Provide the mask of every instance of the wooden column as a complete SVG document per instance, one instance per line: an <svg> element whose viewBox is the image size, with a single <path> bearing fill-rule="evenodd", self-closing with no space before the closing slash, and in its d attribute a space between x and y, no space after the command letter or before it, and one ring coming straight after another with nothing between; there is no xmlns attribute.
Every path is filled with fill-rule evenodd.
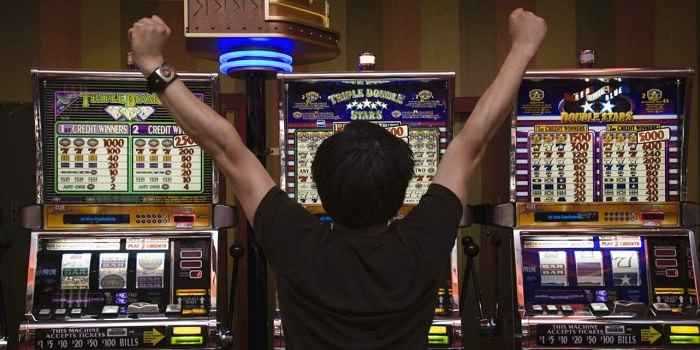
<svg viewBox="0 0 700 350"><path fill-rule="evenodd" d="M50 68L71 69L81 68L81 0L43 0L39 2L39 28L40 32L39 61L39 66L44 69Z"/></svg>
<svg viewBox="0 0 700 350"><path fill-rule="evenodd" d="M421 60L420 54L421 38L421 17L419 0L381 0L383 56L382 59L384 70L416 70L420 68Z"/></svg>

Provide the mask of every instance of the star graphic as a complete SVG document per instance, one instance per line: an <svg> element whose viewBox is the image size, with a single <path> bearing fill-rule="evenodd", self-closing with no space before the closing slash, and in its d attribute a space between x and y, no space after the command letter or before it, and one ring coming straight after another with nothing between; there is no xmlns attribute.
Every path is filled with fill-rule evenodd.
<svg viewBox="0 0 700 350"><path fill-rule="evenodd" d="M612 112L613 110L614 104L609 101L605 101L604 103L603 101L603 106L601 112Z"/></svg>
<svg viewBox="0 0 700 350"><path fill-rule="evenodd" d="M365 99L366 100L362 101L362 106L363 108L367 108L370 107L371 103L369 100Z"/></svg>
<svg viewBox="0 0 700 350"><path fill-rule="evenodd" d="M631 280L629 276L625 276L621 278L621 286L627 286L631 285Z"/></svg>
<svg viewBox="0 0 700 350"><path fill-rule="evenodd" d="M388 105L386 103L382 102L378 102L378 103L381 107L383 109L387 109L388 107Z"/></svg>
<svg viewBox="0 0 700 350"><path fill-rule="evenodd" d="M346 110L350 110L353 109L355 102L353 101L349 103L346 106Z"/></svg>
<svg viewBox="0 0 700 350"><path fill-rule="evenodd" d="M591 107L593 106L589 101L585 101L585 102L581 107L583 108L583 112L594 112L593 108Z"/></svg>
<svg viewBox="0 0 700 350"><path fill-rule="evenodd" d="M377 103L373 102L370 103L370 108L374 110L378 109L377 108Z"/></svg>

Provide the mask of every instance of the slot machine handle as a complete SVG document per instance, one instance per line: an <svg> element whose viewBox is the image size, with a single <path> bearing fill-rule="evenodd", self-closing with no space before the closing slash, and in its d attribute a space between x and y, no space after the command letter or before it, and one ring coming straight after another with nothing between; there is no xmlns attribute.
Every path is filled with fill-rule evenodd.
<svg viewBox="0 0 700 350"><path fill-rule="evenodd" d="M483 334L492 334L495 330L495 321L487 316L484 311L479 282L478 273L474 267L475 258L479 254L480 249L477 243L469 236L462 237L463 252L466 258L463 273L463 285L460 291L460 312L464 339L472 339L477 338ZM468 304L470 298L472 302Z"/></svg>
<svg viewBox="0 0 700 350"><path fill-rule="evenodd" d="M244 254L244 249L242 244L235 240L229 248L229 253L233 260L233 264L234 266L231 273L231 284L229 292L229 303L227 316L223 328L218 329L219 344L221 349L230 349L234 341L233 333L233 329L235 325L234 315L235 307L237 284L238 268L240 259Z"/></svg>
<svg viewBox="0 0 700 350"><path fill-rule="evenodd" d="M237 287L237 280L239 268L240 259L245 253L243 244L235 240L229 248L229 253L233 260L233 268L231 274L231 285L229 299L229 321L231 322L230 329L233 329L234 324L232 319L235 311L235 307Z"/></svg>

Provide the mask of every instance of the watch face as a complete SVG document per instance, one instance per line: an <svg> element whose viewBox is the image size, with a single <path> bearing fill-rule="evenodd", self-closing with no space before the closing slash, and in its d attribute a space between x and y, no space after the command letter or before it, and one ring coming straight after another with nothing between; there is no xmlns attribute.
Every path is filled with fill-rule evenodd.
<svg viewBox="0 0 700 350"><path fill-rule="evenodd" d="M171 79L174 73L174 70L168 65L164 65L160 68L160 72L163 78L167 80Z"/></svg>

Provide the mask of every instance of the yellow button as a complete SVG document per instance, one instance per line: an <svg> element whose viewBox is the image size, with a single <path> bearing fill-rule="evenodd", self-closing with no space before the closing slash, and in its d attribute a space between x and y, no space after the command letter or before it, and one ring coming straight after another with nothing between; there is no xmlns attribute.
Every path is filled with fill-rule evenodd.
<svg viewBox="0 0 700 350"><path fill-rule="evenodd" d="M447 327L443 326L431 326L429 330L429 334L447 334Z"/></svg>
<svg viewBox="0 0 700 350"><path fill-rule="evenodd" d="M685 334L696 335L700 334L700 327L696 326L671 326L669 331L673 334Z"/></svg>
<svg viewBox="0 0 700 350"><path fill-rule="evenodd" d="M202 328L200 327L173 327L173 335L201 335L202 333Z"/></svg>
<svg viewBox="0 0 700 350"><path fill-rule="evenodd" d="M176 296L180 297L183 296L206 296L207 294L207 290L203 289L178 289L180 290L176 290Z"/></svg>
<svg viewBox="0 0 700 350"><path fill-rule="evenodd" d="M191 309L183 309L181 314L185 316L200 315L204 315L208 312L207 309L203 308L193 308Z"/></svg>

